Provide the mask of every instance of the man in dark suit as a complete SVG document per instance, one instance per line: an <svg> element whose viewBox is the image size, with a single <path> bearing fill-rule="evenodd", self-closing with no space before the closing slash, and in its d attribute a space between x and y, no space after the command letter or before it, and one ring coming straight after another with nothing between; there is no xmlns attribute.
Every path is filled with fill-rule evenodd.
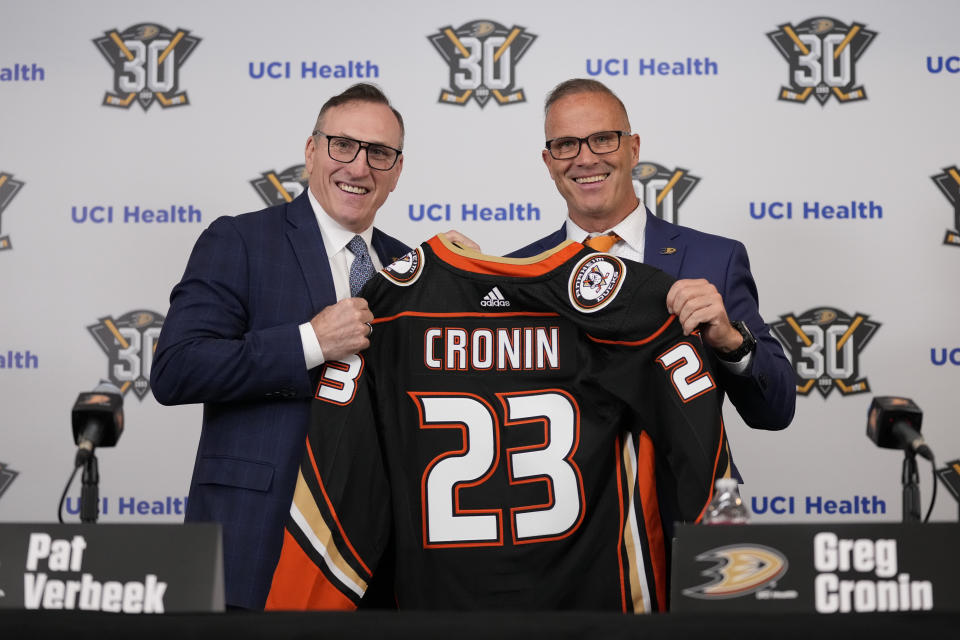
<svg viewBox="0 0 960 640"><path fill-rule="evenodd" d="M309 188L292 202L251 213L217 219L199 236L182 279L171 292L171 304L158 342L151 379L153 393L161 404L204 403L203 426L189 494L186 521L219 521L223 526L226 602L231 607L262 609L280 548L305 441L312 391L311 370L326 360L338 360L368 347L373 318L364 299L353 296L372 273L408 252L408 247L373 227L375 215L397 183L402 168L403 120L378 88L361 83L330 99L322 108L305 149L305 169L309 176Z"/></svg>
<svg viewBox="0 0 960 640"><path fill-rule="evenodd" d="M610 253L650 264L678 278L667 295L667 309L678 316L687 334L699 328L703 340L711 349L719 385L748 425L754 428L773 430L785 428L792 420L796 401L795 374L782 349L759 314L757 291L744 246L736 241L671 224L651 214L639 201L632 183L631 169L638 163L639 136L631 133L626 109L616 95L599 81L576 79L559 84L547 98L545 110L546 147L541 155L568 208L568 219L558 231L509 255L528 258L568 239L581 242L592 236L610 236L590 243L607 241Z"/></svg>

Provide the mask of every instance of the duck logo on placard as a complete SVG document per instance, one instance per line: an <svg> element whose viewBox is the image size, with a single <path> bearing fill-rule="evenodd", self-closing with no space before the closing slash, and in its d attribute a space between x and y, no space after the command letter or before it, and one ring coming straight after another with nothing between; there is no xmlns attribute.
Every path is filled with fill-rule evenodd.
<svg viewBox="0 0 960 640"><path fill-rule="evenodd" d="M157 312L146 310L135 310L117 317L107 316L100 318L98 323L86 327L108 357L108 379L118 387L123 395L132 389L140 401L149 393L149 383L156 343L165 317Z"/></svg>
<svg viewBox="0 0 960 640"><path fill-rule="evenodd" d="M632 178L636 194L653 213L658 217L672 223L678 223L678 210L681 204L699 182L701 178L691 175L687 169L677 168L671 170L657 163L644 161L636 164L632 171Z"/></svg>
<svg viewBox="0 0 960 640"><path fill-rule="evenodd" d="M731 545L710 550L696 556L697 561L714 563L713 566L701 572L703 576L710 578L710 582L683 590L684 595L700 599L726 599L738 597L773 587L786 573L789 565L786 555L770 547L755 545Z"/></svg>
<svg viewBox="0 0 960 640"><path fill-rule="evenodd" d="M797 376L797 394L808 395L815 386L825 399L835 387L843 396L865 393L871 391L866 377L860 377L859 364L859 355L881 325L865 314L857 313L852 316L838 309L830 307L817 307L798 315L788 313L780 316L780 320L771 324L772 330L790 356Z"/></svg>
<svg viewBox="0 0 960 640"><path fill-rule="evenodd" d="M517 63L521 60L537 36L529 33L524 27L514 26L509 28L497 22L482 19L471 21L457 28L448 26L429 36L429 40L448 64L450 76L449 83L450 88L441 90L439 103L464 106L472 96L482 109L492 97L501 105L525 102L526 98L523 90L515 86L515 72Z"/></svg>
<svg viewBox="0 0 960 640"><path fill-rule="evenodd" d="M2 222L2 215L5 209L22 187L24 183L13 179L12 175L4 172L0 172L0 222ZM8 235L2 235L2 226L0 226L0 251L11 249L12 247L11 241Z"/></svg>
<svg viewBox="0 0 960 640"><path fill-rule="evenodd" d="M287 168L281 172L270 170L262 173L261 177L251 180L250 183L268 206L272 206L289 202L301 195L308 185L309 176L306 172L304 164L298 164Z"/></svg>
<svg viewBox="0 0 960 640"><path fill-rule="evenodd" d="M815 17L795 25L787 23L779 25L778 29L766 34L789 64L789 86L781 88L778 99L786 102L805 103L812 94L822 106L833 96L841 103L857 102L867 99L865 88L857 85L855 65L877 34L865 28L863 24L855 22L848 25L833 18Z"/></svg>
<svg viewBox="0 0 960 640"><path fill-rule="evenodd" d="M156 101L163 109L189 105L187 93L179 90L179 71L201 40L186 30L178 28L174 31L154 23L139 23L120 31L114 29L105 31L103 36L93 39L94 43L114 70L114 89L105 93L102 105L128 109L135 99L145 111Z"/></svg>
<svg viewBox="0 0 960 640"><path fill-rule="evenodd" d="M954 228L947 230L942 244L960 246L960 171L955 164L950 167L944 168L942 173L931 177L953 207Z"/></svg>

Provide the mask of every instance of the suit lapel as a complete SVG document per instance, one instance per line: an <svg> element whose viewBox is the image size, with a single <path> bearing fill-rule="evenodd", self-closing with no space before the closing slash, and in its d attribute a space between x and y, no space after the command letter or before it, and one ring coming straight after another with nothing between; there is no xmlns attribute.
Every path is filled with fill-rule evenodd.
<svg viewBox="0 0 960 640"><path fill-rule="evenodd" d="M666 222L655 216L647 210L644 247L644 263L657 268L673 276L678 278L685 253L686 247L682 241L680 227Z"/></svg>
<svg viewBox="0 0 960 640"><path fill-rule="evenodd" d="M567 240L566 226L564 224L559 230L546 237L537 243L535 253L530 255L537 255L553 248Z"/></svg>
<svg viewBox="0 0 960 640"><path fill-rule="evenodd" d="M381 265L385 268L409 252L409 249L395 241L375 227L371 239L371 243L379 258Z"/></svg>
<svg viewBox="0 0 960 640"><path fill-rule="evenodd" d="M336 294L327 256L319 226L305 191L300 196L286 206L287 228L287 236L304 276L313 308L319 310L336 301Z"/></svg>

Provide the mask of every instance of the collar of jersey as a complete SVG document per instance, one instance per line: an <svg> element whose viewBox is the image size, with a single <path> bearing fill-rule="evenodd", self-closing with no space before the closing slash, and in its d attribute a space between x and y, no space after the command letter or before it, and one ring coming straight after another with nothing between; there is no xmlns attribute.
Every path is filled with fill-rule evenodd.
<svg viewBox="0 0 960 640"><path fill-rule="evenodd" d="M546 274L569 260L585 248L582 244L571 241L565 241L553 248L540 254L526 258L511 258L491 256L457 246L441 233L429 239L427 243L439 259L461 270L479 274L521 277L534 277Z"/></svg>

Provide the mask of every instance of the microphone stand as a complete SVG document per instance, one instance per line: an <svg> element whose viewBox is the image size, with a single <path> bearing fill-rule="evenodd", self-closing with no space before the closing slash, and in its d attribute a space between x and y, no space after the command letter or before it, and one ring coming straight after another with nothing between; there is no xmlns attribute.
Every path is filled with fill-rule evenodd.
<svg viewBox="0 0 960 640"><path fill-rule="evenodd" d="M905 452L902 474L902 518L903 522L921 522L921 512L919 482L919 475L916 462L916 453L908 448Z"/></svg>
<svg viewBox="0 0 960 640"><path fill-rule="evenodd" d="M91 451L83 463L82 483L80 509L80 517L82 523L96 523L99 512L99 495L98 484L99 480L98 463L95 455Z"/></svg>

